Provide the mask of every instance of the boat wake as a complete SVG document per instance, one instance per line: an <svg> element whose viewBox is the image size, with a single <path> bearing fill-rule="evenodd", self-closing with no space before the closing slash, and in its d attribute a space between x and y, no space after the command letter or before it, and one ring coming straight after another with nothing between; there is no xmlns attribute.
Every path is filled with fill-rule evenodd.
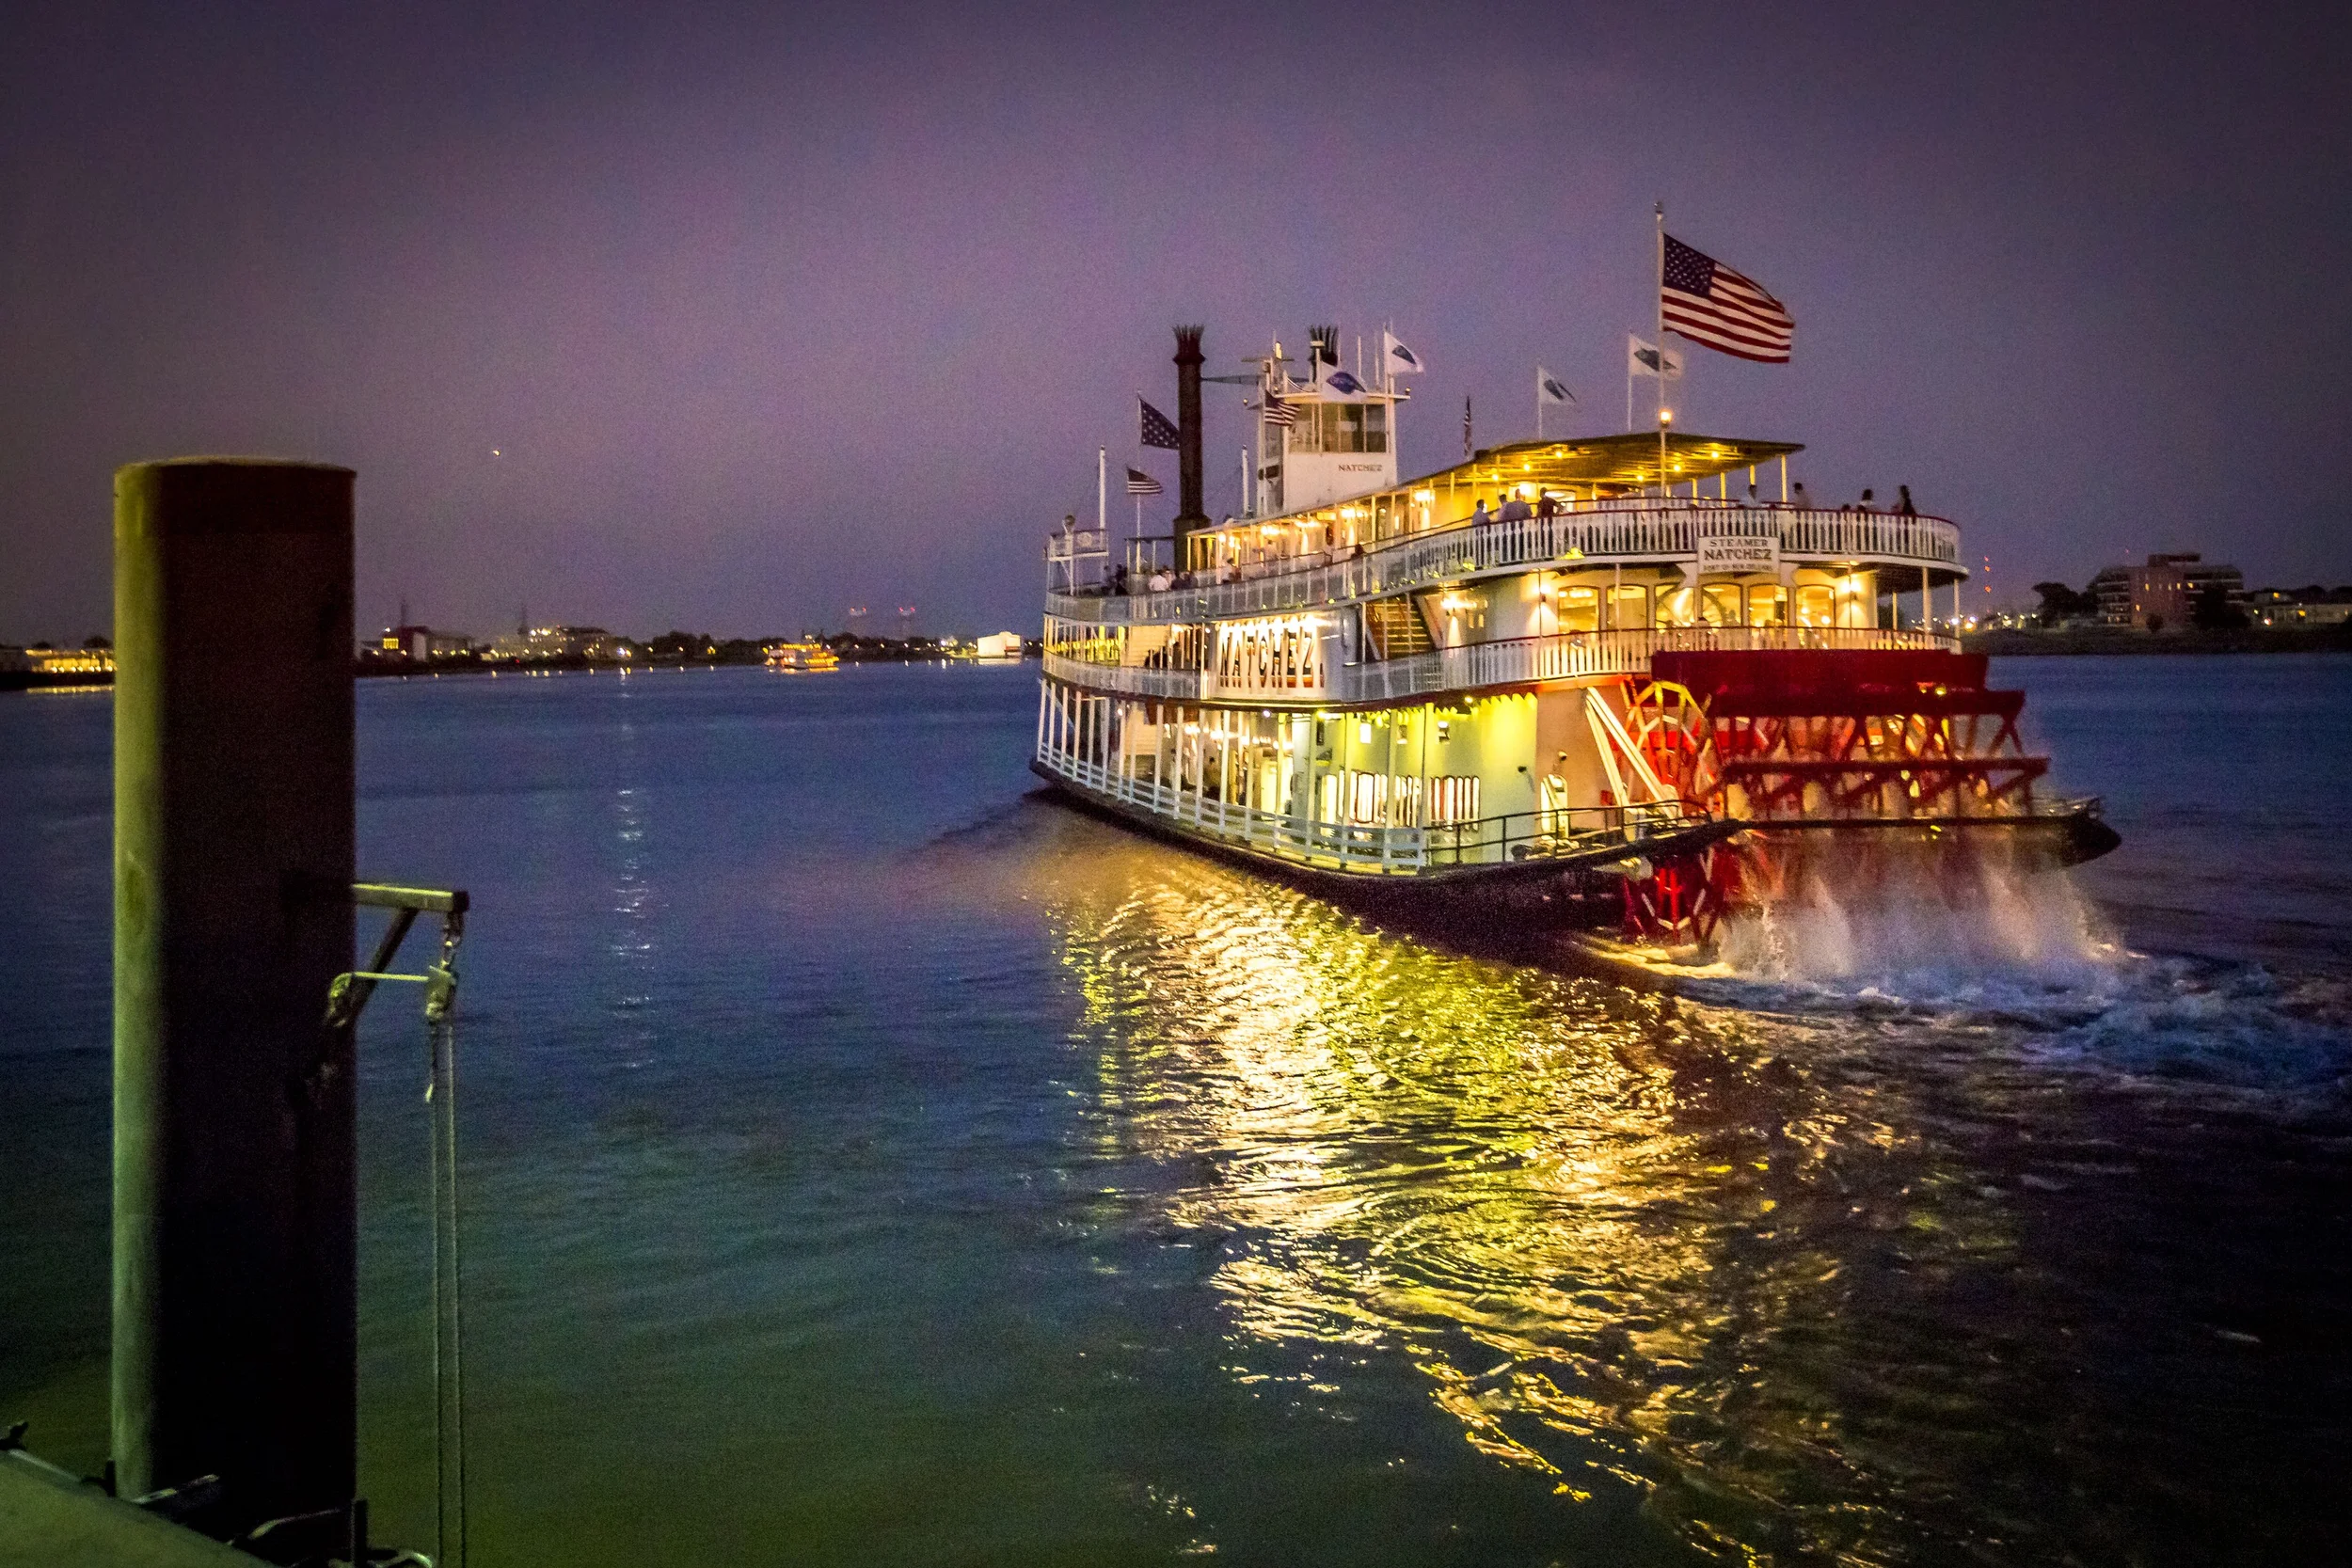
<svg viewBox="0 0 2352 1568"><path fill-rule="evenodd" d="M1786 895L1727 918L1718 938L1719 960L1726 972L1754 979L1844 989L1926 974L1968 981L1994 977L2036 987L2095 990L2128 956L2095 908L2063 873L2031 872L1979 855L1956 867L1947 857L1931 866L1889 869L1880 863L1867 879L1849 877L1843 862L1806 866Z"/></svg>
<svg viewBox="0 0 2352 1568"><path fill-rule="evenodd" d="M1966 1030L1986 1046L2049 1067L2264 1088L2352 1087L2352 986L2340 976L2283 974L2263 964L2194 954L2137 952L2064 871L2031 872L1987 858L1956 877L1947 862L1935 877L1873 881L1860 891L1825 872L1811 874L1784 899L1725 920L1711 965L1689 971L1678 988L1696 1000L1746 1010Z"/></svg>

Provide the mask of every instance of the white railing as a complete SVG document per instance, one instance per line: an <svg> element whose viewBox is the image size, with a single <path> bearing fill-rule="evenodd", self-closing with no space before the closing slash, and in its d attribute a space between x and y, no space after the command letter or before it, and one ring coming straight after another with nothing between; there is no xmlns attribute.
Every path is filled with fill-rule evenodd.
<svg viewBox="0 0 2352 1568"><path fill-rule="evenodd" d="M1595 633L1574 633L1468 644L1442 649L1447 689L1474 689L1607 674L1647 674L1658 653L1885 649L1958 651L1957 640L1926 631L1873 628L1692 626Z"/></svg>
<svg viewBox="0 0 2352 1568"><path fill-rule="evenodd" d="M1215 585L1123 595L1047 595L1051 613L1090 622L1194 622L1251 613L1328 606L1516 567L1576 561L1593 564L1694 558L1699 537L1771 537L1777 532L1782 556L1832 561L1881 561L1907 566L1959 566L1959 530L1947 519L1883 514L1828 512L1685 501L1670 507L1610 505L1509 523L1464 524L1374 545L1347 560L1323 564L1319 556L1243 569L1259 574Z"/></svg>
<svg viewBox="0 0 2352 1568"><path fill-rule="evenodd" d="M1899 649L1958 651L1957 640L1927 631L1883 628L1689 626L1558 635L1465 644L1402 658L1326 669L1324 685L1309 688L1219 681L1214 672L1156 670L1098 664L1048 654L1045 673L1064 681L1096 689L1184 701L1243 701L1269 705L1379 703L1430 694L1614 674L1647 675L1654 654L1671 652Z"/></svg>
<svg viewBox="0 0 2352 1568"><path fill-rule="evenodd" d="M1321 868L1373 875L1411 875L1434 867L1448 869L1643 851L1655 838L1706 824L1708 816L1677 800L1617 807L1536 811L1432 826L1378 826L1312 821L1214 799L1127 775L1102 764L1041 749L1037 758L1049 771L1077 785L1210 838Z"/></svg>
<svg viewBox="0 0 2352 1568"><path fill-rule="evenodd" d="M1105 664L1047 653L1043 660L1045 673L1058 679L1100 690L1179 701L1199 701L1211 695L1216 688L1210 672Z"/></svg>
<svg viewBox="0 0 2352 1568"><path fill-rule="evenodd" d="M1218 840L1311 865L1359 873L1411 874L1428 863L1424 830L1413 827L1379 827L1297 820L1288 816L1202 796L1153 781L1133 778L1099 763L1039 751L1038 760L1054 773L1086 788Z"/></svg>

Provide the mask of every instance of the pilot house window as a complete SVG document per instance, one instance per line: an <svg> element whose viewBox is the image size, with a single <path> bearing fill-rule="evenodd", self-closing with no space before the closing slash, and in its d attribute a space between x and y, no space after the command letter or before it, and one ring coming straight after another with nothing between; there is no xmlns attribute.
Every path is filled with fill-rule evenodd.
<svg viewBox="0 0 2352 1568"><path fill-rule="evenodd" d="M1388 405L1383 403L1334 403L1309 404L1300 408L1302 417L1289 429L1286 449L1292 452L1381 453L1388 451Z"/></svg>

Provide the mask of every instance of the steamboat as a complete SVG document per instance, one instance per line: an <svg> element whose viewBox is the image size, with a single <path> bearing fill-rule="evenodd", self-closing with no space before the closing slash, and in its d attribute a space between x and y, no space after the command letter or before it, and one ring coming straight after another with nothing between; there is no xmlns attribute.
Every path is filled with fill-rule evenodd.
<svg viewBox="0 0 2352 1568"><path fill-rule="evenodd" d="M1959 648L1960 533L1940 516L1810 506L1788 476L1798 445L1672 430L1523 441L1482 449L1437 473L1399 477L1396 435L1406 393L1392 378L1338 375L1339 334L1320 327L1296 377L1279 346L1246 364L1259 440L1245 474L1245 515L1213 523L1201 511L1200 330L1177 329L1181 510L1168 537L1134 537L1115 564L1106 531L1068 521L1051 537L1034 771L1087 808L1373 908L1447 910L1603 934L1643 948L1706 952L1726 914L1783 898L1834 863L1850 877L1917 876L1990 856L2026 871L2075 863L2116 847L2094 800L2055 798L2019 730L2023 693L1988 689L1985 658Z"/></svg>

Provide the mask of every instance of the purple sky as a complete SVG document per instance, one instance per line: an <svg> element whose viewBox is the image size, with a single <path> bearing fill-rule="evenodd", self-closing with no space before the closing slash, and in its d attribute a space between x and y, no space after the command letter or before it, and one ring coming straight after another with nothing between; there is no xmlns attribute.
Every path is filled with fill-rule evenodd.
<svg viewBox="0 0 2352 1568"><path fill-rule="evenodd" d="M342 461L360 471L359 621L381 625L405 594L421 620L483 634L532 618L750 634L843 625L847 605L918 603L927 630L1034 627L1044 526L1091 503L1094 448L1135 461L1134 389L1173 411L1170 324L1206 322L1212 373L1320 320L1373 335L1387 318L1431 365L1405 416L1404 462L1417 471L1457 454L1461 397L1475 394L1481 443L1531 435L1537 360L1579 392L1567 432L1622 428L1624 331L1652 316L1651 201L1665 199L1673 231L1779 293L1799 321L1795 363L1759 368L1690 347L1685 428L1807 443L1796 472L1829 499L1909 482L1922 507L1957 518L2003 596L2157 548L2204 548L2263 582L2352 581L2344 492L2352 439L2346 9L2084 8L1724 7L1210 6L1006 8L655 5L558 4L8 7L0 37L0 641L82 636L108 621L110 469L127 460L199 451L269 452ZM1209 510L1235 508L1241 388L1209 389Z"/></svg>

